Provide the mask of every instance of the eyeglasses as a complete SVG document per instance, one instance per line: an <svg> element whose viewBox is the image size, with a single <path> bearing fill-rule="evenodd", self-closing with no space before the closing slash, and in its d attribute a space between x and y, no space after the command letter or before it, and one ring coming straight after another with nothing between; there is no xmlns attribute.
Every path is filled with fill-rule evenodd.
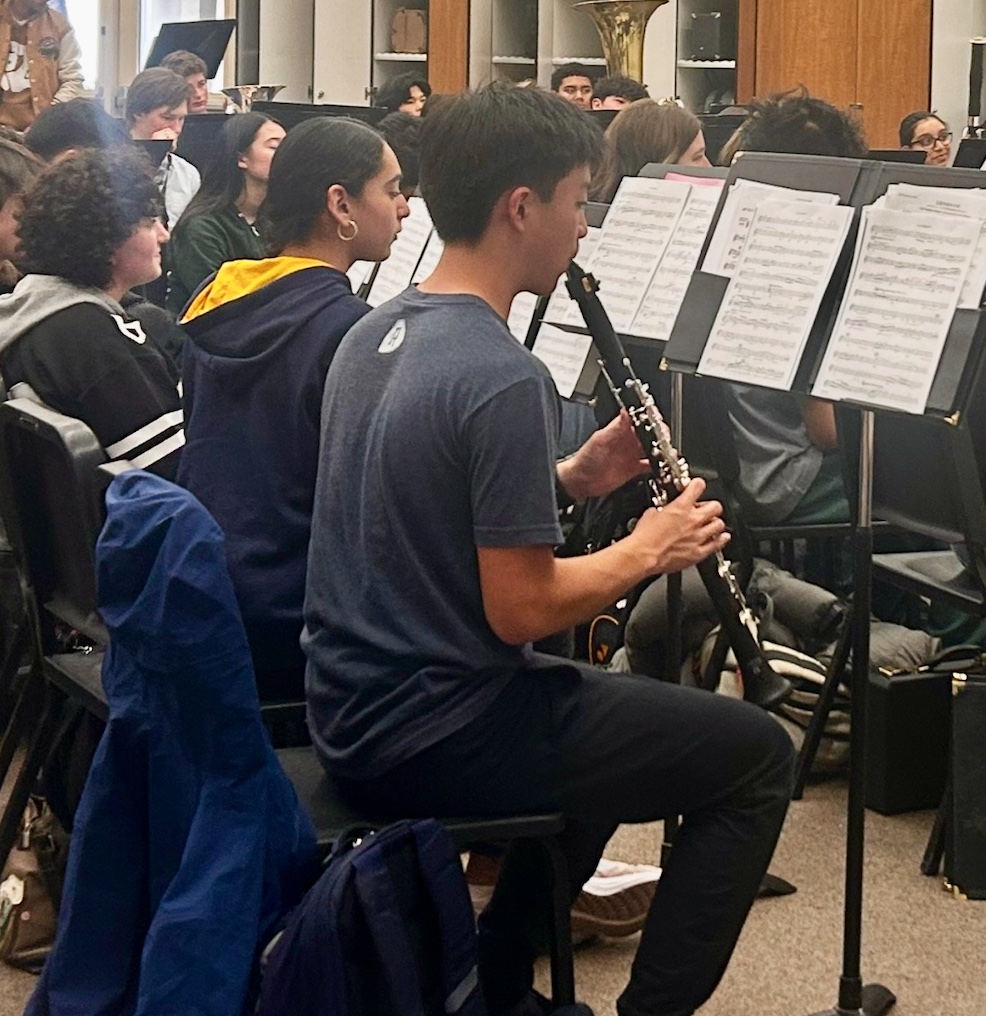
<svg viewBox="0 0 986 1016"><path fill-rule="evenodd" d="M922 149L929 150L937 143L944 145L948 145L952 138L952 131L943 131L935 135L922 135L912 140L911 147L918 147Z"/></svg>

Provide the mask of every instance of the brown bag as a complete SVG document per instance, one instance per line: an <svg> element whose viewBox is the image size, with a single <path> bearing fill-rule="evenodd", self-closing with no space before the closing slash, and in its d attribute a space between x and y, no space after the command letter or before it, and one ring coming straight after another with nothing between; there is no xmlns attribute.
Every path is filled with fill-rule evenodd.
<svg viewBox="0 0 986 1016"><path fill-rule="evenodd" d="M10 965L36 973L40 970L54 942L68 849L68 837L43 798L32 797L25 810L19 838L10 853L0 875L0 959Z"/></svg>

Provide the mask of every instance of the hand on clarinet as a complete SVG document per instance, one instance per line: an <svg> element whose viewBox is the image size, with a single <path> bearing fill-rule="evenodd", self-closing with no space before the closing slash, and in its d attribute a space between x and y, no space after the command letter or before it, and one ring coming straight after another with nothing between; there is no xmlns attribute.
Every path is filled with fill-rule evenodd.
<svg viewBox="0 0 986 1016"><path fill-rule="evenodd" d="M725 547L730 538L722 518L722 504L717 501L699 501L707 486L702 478L695 478L690 481L683 491L660 511L654 508L649 509L640 517L633 531L626 539L635 542L642 553L652 556L652 573L657 574L673 573L697 563Z"/></svg>
<svg viewBox="0 0 986 1016"><path fill-rule="evenodd" d="M603 496L619 488L630 480L647 473L649 468L627 412L623 411L605 427L595 432L575 454L558 464L558 476L567 493L575 500Z"/></svg>

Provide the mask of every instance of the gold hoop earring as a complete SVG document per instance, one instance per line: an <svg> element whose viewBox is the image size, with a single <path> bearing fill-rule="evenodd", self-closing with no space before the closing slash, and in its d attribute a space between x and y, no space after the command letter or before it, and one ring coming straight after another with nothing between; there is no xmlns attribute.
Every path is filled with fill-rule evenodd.
<svg viewBox="0 0 986 1016"><path fill-rule="evenodd" d="M359 229L358 225L355 220L350 220L348 225L352 227L352 232L348 235L344 235L342 223L337 228L337 234L340 240L347 242L351 242L358 235Z"/></svg>

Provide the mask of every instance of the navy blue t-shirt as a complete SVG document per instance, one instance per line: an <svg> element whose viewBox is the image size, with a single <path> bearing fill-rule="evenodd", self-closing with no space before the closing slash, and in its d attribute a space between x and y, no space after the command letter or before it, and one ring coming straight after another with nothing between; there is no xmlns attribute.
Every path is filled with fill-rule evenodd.
<svg viewBox="0 0 986 1016"><path fill-rule="evenodd" d="M320 458L308 568L303 645L308 655L307 688L310 721L316 746L332 771L353 778L375 776L446 736L482 713L527 658L528 648L508 646L493 633L483 611L476 547L508 547L560 543L554 487L558 419L556 389L546 371L512 335L488 304L475 297L424 294L412 289L361 319L345 337L328 372L322 406Z"/></svg>

